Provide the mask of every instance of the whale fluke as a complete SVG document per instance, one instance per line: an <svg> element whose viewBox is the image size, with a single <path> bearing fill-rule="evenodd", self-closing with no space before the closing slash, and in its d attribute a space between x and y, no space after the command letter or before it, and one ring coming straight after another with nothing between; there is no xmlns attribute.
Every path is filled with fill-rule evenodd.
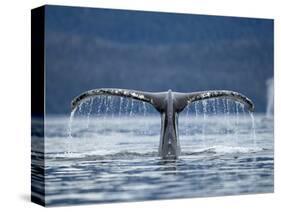
<svg viewBox="0 0 281 212"><path fill-rule="evenodd" d="M71 103L71 109L74 110L80 103L84 101L88 98L95 96L105 95L108 96L108 95L115 96L125 97L134 99L146 102L151 104L154 105L153 96L156 95L161 95L161 93L157 93L145 92L133 90L124 89L106 88L101 88L99 89L95 89L87 91L74 98L72 102ZM165 94L164 92L163 95Z"/></svg>
<svg viewBox="0 0 281 212"><path fill-rule="evenodd" d="M146 92L126 89L104 88L87 91L74 98L71 104L71 109L73 110L82 102L86 99L93 96L108 95L124 97L130 98L146 102L154 106L161 115L161 134L159 148L159 156L165 159L173 159L177 158L180 154L180 146L178 137L178 115L185 107L193 102L198 101L204 100L212 98L228 98L239 102L243 104L247 107L249 111L254 111L254 104L250 99L243 95L237 92L225 90L215 90L187 93L173 92L170 90L166 92Z"/></svg>
<svg viewBox="0 0 281 212"><path fill-rule="evenodd" d="M174 97L175 95L176 106L178 110L178 112L182 111L187 105L192 103L192 102L204 100L214 98L227 98L236 101L240 102L240 103L245 105L250 112L254 111L254 105L252 101L250 99L243 95L237 92L226 90L210 90L208 91L203 91L187 93L183 93L175 92Z"/></svg>

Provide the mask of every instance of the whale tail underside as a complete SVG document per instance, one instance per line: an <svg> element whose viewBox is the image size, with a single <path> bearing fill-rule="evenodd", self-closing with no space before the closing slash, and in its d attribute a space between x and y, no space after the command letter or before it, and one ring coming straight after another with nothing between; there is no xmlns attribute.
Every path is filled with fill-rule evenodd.
<svg viewBox="0 0 281 212"><path fill-rule="evenodd" d="M157 93L153 92L146 92L134 90L126 89L106 88L102 88L100 89L95 89L87 91L74 98L71 103L71 110L73 110L81 103L87 99L92 97L95 96L117 96L135 99L138 100L148 103L152 105L158 110L160 109L163 104L162 100L165 96L165 92L161 92Z"/></svg>
<svg viewBox="0 0 281 212"><path fill-rule="evenodd" d="M174 95L175 101L175 105L177 112L181 112L186 106L194 102L199 101L205 100L213 98L224 98L229 99L240 102L241 104L245 105L248 110L250 111L254 111L254 105L252 101L248 98L240 93L232 91L226 90L210 90L208 91L203 91L188 93L181 93L175 92Z"/></svg>
<svg viewBox="0 0 281 212"><path fill-rule="evenodd" d="M163 112L165 109L165 104L167 92L146 92L134 90L126 89L104 88L99 89L95 89L87 91L74 98L71 104L71 109L73 110L82 102L91 97L96 96L107 95L125 97L143 101L152 105L160 112ZM198 101L214 98L225 98L234 100L239 102L245 105L249 111L254 111L254 105L250 99L243 95L237 92L226 90L211 90L209 91L204 91L188 93L173 92L173 98L175 110L178 113L182 111L185 107L193 102Z"/></svg>

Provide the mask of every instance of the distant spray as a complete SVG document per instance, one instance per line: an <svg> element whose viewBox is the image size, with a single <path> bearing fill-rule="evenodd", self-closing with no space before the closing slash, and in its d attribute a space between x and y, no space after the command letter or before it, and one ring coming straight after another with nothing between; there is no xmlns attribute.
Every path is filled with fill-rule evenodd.
<svg viewBox="0 0 281 212"><path fill-rule="evenodd" d="M266 81L267 91L267 101L266 116L268 117L272 117L274 114L274 82L273 78L271 78Z"/></svg>

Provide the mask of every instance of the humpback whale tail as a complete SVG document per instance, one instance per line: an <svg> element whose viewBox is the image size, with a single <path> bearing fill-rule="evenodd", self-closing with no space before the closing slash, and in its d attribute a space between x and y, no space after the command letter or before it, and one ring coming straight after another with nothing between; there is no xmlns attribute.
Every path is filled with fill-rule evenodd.
<svg viewBox="0 0 281 212"><path fill-rule="evenodd" d="M193 102L213 98L228 98L239 102L243 104L247 107L249 111L254 111L254 104L250 99L243 95L239 93L233 91L223 90L215 90L187 93L173 92L170 90L167 92L147 92L132 90L124 89L104 88L101 89L96 89L87 91L74 98L71 104L71 109L73 110L82 102L86 99L94 96L107 95L125 97L134 99L142 101L153 105L156 109L161 115L161 132L159 148L159 156L166 159L169 158L173 159L178 157L180 153L180 146L178 136L178 115L185 107Z"/></svg>

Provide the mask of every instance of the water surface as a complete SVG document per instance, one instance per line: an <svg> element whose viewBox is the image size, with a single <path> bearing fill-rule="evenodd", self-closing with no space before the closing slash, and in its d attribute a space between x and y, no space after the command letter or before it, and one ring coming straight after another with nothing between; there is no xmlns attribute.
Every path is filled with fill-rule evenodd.
<svg viewBox="0 0 281 212"><path fill-rule="evenodd" d="M246 194L273 192L273 120L268 118L261 114L256 115L254 129L251 117L247 113L207 115L209 114L189 113L187 109L179 118L179 130L182 155L176 160L161 160L157 154L160 136L160 116L155 114L123 116L117 115L89 117L74 117L71 124L71 136L69 132L69 117L47 117L45 131L45 163L41 163L45 173L45 200L47 205L57 205L147 200L160 199ZM40 163L40 152L35 151L37 146L33 144L32 160L32 170L35 174L39 166L33 166ZM38 178L32 177L34 187L38 184Z"/></svg>

